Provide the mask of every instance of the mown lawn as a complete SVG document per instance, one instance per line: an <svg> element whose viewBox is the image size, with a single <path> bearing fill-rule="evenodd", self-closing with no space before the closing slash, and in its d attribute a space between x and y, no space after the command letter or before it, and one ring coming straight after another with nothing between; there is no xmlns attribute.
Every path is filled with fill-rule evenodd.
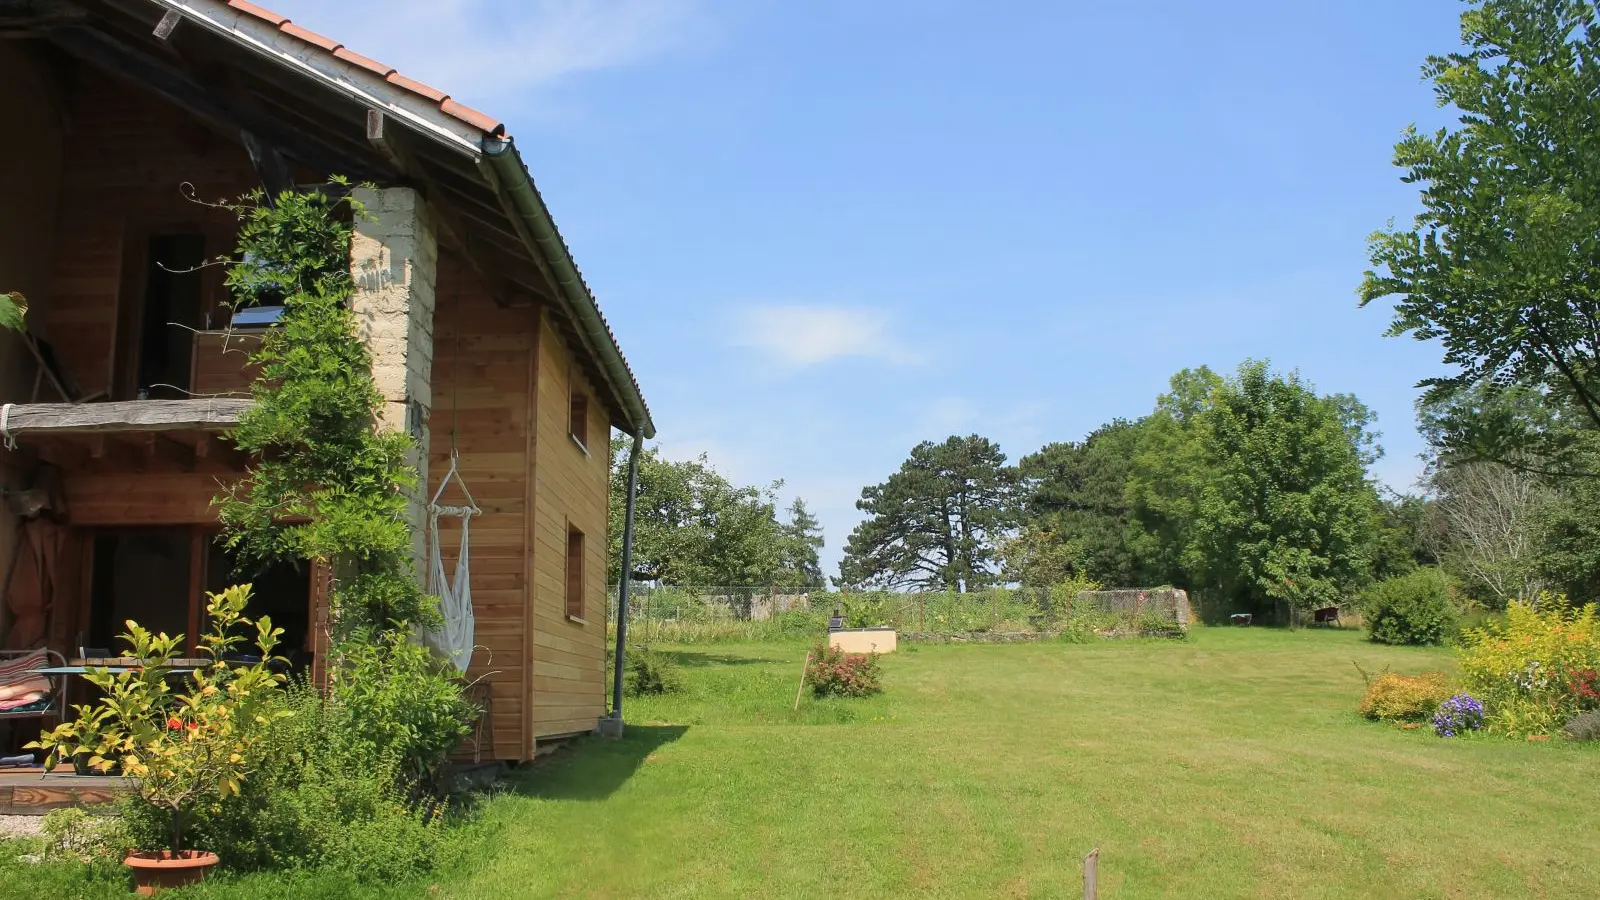
<svg viewBox="0 0 1600 900"><path fill-rule="evenodd" d="M1363 685L1355 667L1409 671L1450 666L1449 651L1377 648L1350 631L1201 630L1190 642L924 647L885 658L887 694L869 701L793 702L804 644L678 648L690 686L683 695L632 701L630 736L619 742L592 740L518 775L475 824L481 847L427 883L360 890L316 877L285 885L258 877L215 886L205 894L219 897L378 896L445 898L570 897L1081 897L1081 857L1099 847L1103 898L1595 897L1600 894L1600 753L1591 748L1474 738L1451 741L1363 721L1353 711ZM0 861L0 896L44 896L15 883L33 871ZM48 870L66 891L80 882L68 872Z"/></svg>

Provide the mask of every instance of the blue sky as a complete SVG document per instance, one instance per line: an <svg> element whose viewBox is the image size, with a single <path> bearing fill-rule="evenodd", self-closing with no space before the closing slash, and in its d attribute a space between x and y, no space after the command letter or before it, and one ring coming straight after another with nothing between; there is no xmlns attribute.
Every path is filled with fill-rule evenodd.
<svg viewBox="0 0 1600 900"><path fill-rule="evenodd" d="M1444 122L1418 72L1424 56L1456 46L1459 1L1340 0L1101 3L922 0L534 0L277 0L269 5L507 121L640 379L670 457L705 454L739 482L782 480L816 508L826 528L825 570L834 571L861 486L884 479L918 441L978 431L1016 458L1050 441L1078 439L1103 421L1147 413L1172 372L1200 364L1228 370L1249 356L1298 370L1325 392L1353 392L1376 411L1386 454L1374 474L1394 487L1408 487L1419 470L1412 410L1416 380L1441 371L1437 347L1384 336L1388 311L1355 306L1367 234L1416 210L1416 194L1389 162L1403 126Z"/></svg>

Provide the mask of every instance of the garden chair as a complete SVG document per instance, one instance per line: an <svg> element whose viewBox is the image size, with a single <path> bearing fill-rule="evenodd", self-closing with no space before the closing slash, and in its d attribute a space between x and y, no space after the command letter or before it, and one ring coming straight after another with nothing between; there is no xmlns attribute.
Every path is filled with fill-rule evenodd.
<svg viewBox="0 0 1600 900"><path fill-rule="evenodd" d="M62 719L65 710L63 680L60 675L37 675L36 670L52 666L64 666L65 662L59 653L44 649L29 650L0 650L0 719L47 718Z"/></svg>

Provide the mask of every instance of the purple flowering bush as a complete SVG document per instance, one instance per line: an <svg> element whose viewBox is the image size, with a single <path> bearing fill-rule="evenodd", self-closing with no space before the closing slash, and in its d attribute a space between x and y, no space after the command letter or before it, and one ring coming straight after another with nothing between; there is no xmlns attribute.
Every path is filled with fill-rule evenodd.
<svg viewBox="0 0 1600 900"><path fill-rule="evenodd" d="M1442 702L1437 709L1432 721L1436 734L1441 737L1455 737L1465 732L1479 730L1484 726L1484 707L1480 701L1467 694L1458 694Z"/></svg>

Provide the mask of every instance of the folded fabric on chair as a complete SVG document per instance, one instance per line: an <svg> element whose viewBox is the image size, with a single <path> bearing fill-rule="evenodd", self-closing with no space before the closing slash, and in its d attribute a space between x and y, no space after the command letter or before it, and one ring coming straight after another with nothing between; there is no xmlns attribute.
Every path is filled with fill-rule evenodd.
<svg viewBox="0 0 1600 900"><path fill-rule="evenodd" d="M48 694L36 691L6 700L0 700L0 712L10 712L15 713L22 712L41 711L48 708L50 704Z"/></svg>

